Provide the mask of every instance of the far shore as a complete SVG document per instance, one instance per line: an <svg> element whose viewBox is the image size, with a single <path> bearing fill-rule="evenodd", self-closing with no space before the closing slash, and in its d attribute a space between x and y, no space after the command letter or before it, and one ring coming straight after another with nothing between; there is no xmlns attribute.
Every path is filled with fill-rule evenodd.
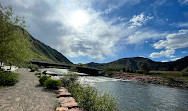
<svg viewBox="0 0 188 111"><path fill-rule="evenodd" d="M121 73L116 73L111 76L110 77L118 79L127 80L137 81L145 83L155 84L168 86L173 87L177 87L184 88L188 89L188 84L184 84L179 82L169 82L163 78L159 77L154 77L147 75L139 75L135 74Z"/></svg>

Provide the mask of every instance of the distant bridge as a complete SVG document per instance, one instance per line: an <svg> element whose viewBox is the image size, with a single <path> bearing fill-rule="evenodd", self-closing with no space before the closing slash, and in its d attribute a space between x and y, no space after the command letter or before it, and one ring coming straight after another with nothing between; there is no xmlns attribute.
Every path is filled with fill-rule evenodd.
<svg viewBox="0 0 188 111"><path fill-rule="evenodd" d="M71 67L75 67L75 69L77 72L84 73L95 76L99 76L104 74L105 72L105 70L101 69L94 68L83 66L75 65L71 64L59 63L44 61L39 61L34 60L30 61L33 65L34 64L41 66L55 66L66 67L70 68Z"/></svg>

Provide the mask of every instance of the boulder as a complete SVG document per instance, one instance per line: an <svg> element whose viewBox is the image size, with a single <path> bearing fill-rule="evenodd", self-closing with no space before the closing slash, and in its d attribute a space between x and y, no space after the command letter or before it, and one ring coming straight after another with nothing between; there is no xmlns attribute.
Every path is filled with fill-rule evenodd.
<svg viewBox="0 0 188 111"><path fill-rule="evenodd" d="M60 101L61 107L66 107L70 108L74 107L78 107L78 104L73 97L62 97L58 98L59 103Z"/></svg>
<svg viewBox="0 0 188 111"><path fill-rule="evenodd" d="M68 108L66 107L58 107L57 106L56 111L68 111Z"/></svg>
<svg viewBox="0 0 188 111"><path fill-rule="evenodd" d="M61 88L57 91L55 92L59 95L56 97L64 97L71 96L71 92L70 94L67 89L63 87L64 88Z"/></svg>

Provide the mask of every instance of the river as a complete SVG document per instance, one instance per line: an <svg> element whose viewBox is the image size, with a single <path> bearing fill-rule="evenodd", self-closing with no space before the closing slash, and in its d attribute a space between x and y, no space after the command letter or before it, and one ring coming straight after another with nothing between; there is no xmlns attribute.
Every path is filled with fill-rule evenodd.
<svg viewBox="0 0 188 111"><path fill-rule="evenodd" d="M188 109L188 90L176 88L166 87L168 86L162 86L150 84L146 84L134 81L123 81L115 79L103 77L93 77L87 76L89 77L81 77L81 82L85 81L89 84L93 85L95 87L100 91L107 92L114 96L118 101L118 109L120 109L120 111L187 111Z"/></svg>
<svg viewBox="0 0 188 111"><path fill-rule="evenodd" d="M184 89L177 88L173 88L165 86L149 84L142 83L134 81L123 81L116 79L104 77L84 76L83 76L78 79L84 84L89 84L93 86L97 89L102 92L107 92L115 97L118 101L118 109L121 111L187 111L188 109L188 90Z"/></svg>

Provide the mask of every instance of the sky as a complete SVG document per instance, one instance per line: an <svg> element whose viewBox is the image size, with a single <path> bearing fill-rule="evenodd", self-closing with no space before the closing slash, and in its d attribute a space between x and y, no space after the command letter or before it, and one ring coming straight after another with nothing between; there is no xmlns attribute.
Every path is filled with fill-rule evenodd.
<svg viewBox="0 0 188 111"><path fill-rule="evenodd" d="M24 18L28 26L27 29L32 36L37 39L62 53L65 56L74 63L87 63L92 62L105 63L113 61L118 59L130 57L142 57L149 58L155 61L167 62L168 61L174 61L188 55L188 0L0 0L1 3L5 6L11 5L15 14Z"/></svg>

